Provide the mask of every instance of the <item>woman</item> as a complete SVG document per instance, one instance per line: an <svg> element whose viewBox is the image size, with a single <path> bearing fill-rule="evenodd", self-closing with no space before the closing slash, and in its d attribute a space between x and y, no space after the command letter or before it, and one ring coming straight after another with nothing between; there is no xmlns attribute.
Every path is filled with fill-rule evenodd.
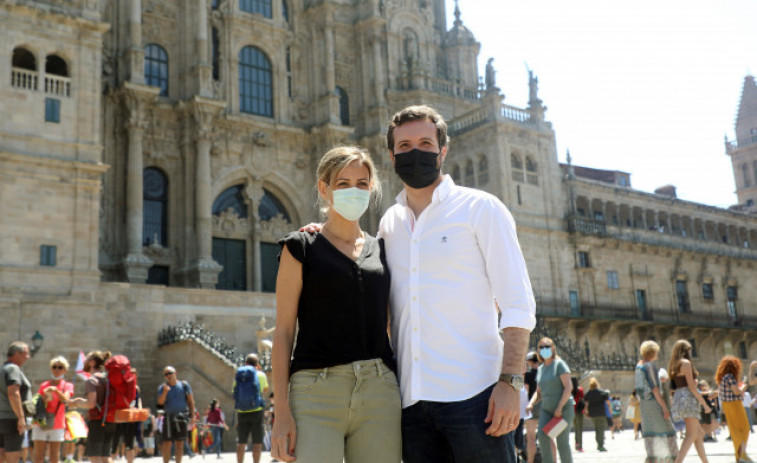
<svg viewBox="0 0 757 463"><path fill-rule="evenodd" d="M676 463L681 463L693 443L702 463L708 463L704 448L703 439L704 433L699 423L700 413L700 404L704 409L705 413L710 413L711 410L698 390L697 376L698 372L691 362L691 352L692 348L689 342L685 340L678 340L673 347L670 361L668 367L668 371L671 378L671 386L674 390L671 411L674 420L684 419L685 427L685 438L681 444Z"/></svg>
<svg viewBox="0 0 757 463"><path fill-rule="evenodd" d="M629 399L628 407L632 410L633 414L630 420L633 424L634 436L634 440L639 439L641 420L640 405L640 401L637 395L635 390L633 390L631 396Z"/></svg>
<svg viewBox="0 0 757 463"><path fill-rule="evenodd" d="M601 389L599 383L593 376L589 382L589 391L585 393L584 400L586 404L585 414L590 418L594 425L597 448L600 452L606 452L607 450L604 446L605 431L608 425L606 412L609 408L609 393Z"/></svg>
<svg viewBox="0 0 757 463"><path fill-rule="evenodd" d="M553 417L562 418L570 423L574 420L574 401L572 395L572 382L568 365L556 355L556 349L553 341L549 338L542 338L538 344L538 358L543 364L538 368L536 393L532 398L526 410L531 412L537 403L541 403L541 408L538 426L539 430L537 435L542 453L542 463L553 463L555 459L552 453L546 450L550 447L550 437L543 432L543 428ZM557 448L561 463L572 463L572 457L569 440L570 432L570 424L556 437Z"/></svg>
<svg viewBox="0 0 757 463"><path fill-rule="evenodd" d="M91 373L91 377L85 382L85 397L70 400L70 405L89 410L88 425L89 432L87 438L85 453L92 463L107 463L111 454L112 446L116 431L116 423L102 422L103 412L97 405L104 403L106 390L102 386L106 380L104 363L113 355L109 352L93 351L86 356L84 363L84 372Z"/></svg>
<svg viewBox="0 0 757 463"><path fill-rule="evenodd" d="M64 440L64 436L66 425L65 415L66 411L66 405L74 391L73 383L67 382L64 378L69 365L68 361L63 356L57 356L50 361L51 379L44 381L37 392L45 399L47 416L54 415L53 423L49 423L43 428L38 424L34 424L32 428L33 454L33 463L43 463L45 459L46 448L49 448L49 463L57 463L59 458L61 444Z"/></svg>
<svg viewBox="0 0 757 463"><path fill-rule="evenodd" d="M611 435L614 440L614 433L619 433L622 429L622 403L620 397L616 396L611 398L611 410L612 420Z"/></svg>
<svg viewBox="0 0 757 463"><path fill-rule="evenodd" d="M272 443L272 457L283 461L312 462L399 462L401 458L401 405L393 358L387 333L390 278L382 242L362 231L358 221L368 207L372 195L381 191L375 168L368 153L358 147L337 147L326 153L317 167L317 187L319 199L324 205L326 220L319 233L293 232L280 241L282 249L276 287L277 315L272 358L276 401ZM296 346L292 355L296 327L298 327Z"/></svg>
<svg viewBox="0 0 757 463"><path fill-rule="evenodd" d="M211 453L215 449L217 453L217 458L221 458L222 435L221 434L222 428L226 427L221 409L220 409L219 404L217 399L213 399L210 403L210 408L207 414L206 423L210 426L210 430L212 437L212 444L207 449L207 453Z"/></svg>
<svg viewBox="0 0 757 463"><path fill-rule="evenodd" d="M719 385L718 394L730 433L734 448L736 458L739 463L752 461L746 454L747 441L750 433L749 423L743 403L743 394L748 385L744 383L740 388L737 378L741 376L742 368L740 360L733 356L724 356L719 364L716 373L715 380Z"/></svg>
<svg viewBox="0 0 757 463"><path fill-rule="evenodd" d="M635 391L638 396L642 427L642 436L644 440L647 457L644 463L673 463L678 453L676 437L676 432L670 419L670 413L661 393L661 385L657 368L654 363L658 357L660 347L656 342L649 340L642 343L640 347L641 359L635 369Z"/></svg>

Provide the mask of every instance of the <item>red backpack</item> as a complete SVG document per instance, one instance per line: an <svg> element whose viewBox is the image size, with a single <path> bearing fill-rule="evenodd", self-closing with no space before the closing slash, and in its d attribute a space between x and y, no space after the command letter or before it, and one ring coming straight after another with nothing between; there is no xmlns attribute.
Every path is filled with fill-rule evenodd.
<svg viewBox="0 0 757 463"><path fill-rule="evenodd" d="M115 414L117 410L127 408L136 397L136 376L132 373L129 360L126 356L121 355L117 355L110 358L105 362L104 366L107 373L107 380L103 414L103 425L107 422L115 422Z"/></svg>

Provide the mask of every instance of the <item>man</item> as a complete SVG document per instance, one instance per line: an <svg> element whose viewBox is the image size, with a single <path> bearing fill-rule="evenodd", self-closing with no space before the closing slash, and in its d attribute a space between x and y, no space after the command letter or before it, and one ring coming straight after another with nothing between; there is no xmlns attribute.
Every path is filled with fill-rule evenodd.
<svg viewBox="0 0 757 463"><path fill-rule="evenodd" d="M238 431L237 454L237 459L238 463L243 463L246 444L252 435L252 449L253 463L260 463L264 432L263 423L264 414L263 405L246 410L241 409L241 403L245 401L250 401L252 397L240 397L235 404L237 415ZM269 389L266 376L264 372L260 370L259 360L257 354L251 353L245 358L245 366L239 368L251 367L257 376L259 385L259 389L258 393L267 394ZM231 391L234 398L252 392L244 392L240 389L236 379L235 380Z"/></svg>
<svg viewBox="0 0 757 463"><path fill-rule="evenodd" d="M184 447L188 434L188 425L195 422L195 404L191 388L186 381L179 381L176 376L176 369L171 366L166 366L163 373L167 381L159 386L157 404L164 407L165 416L162 427L161 435L162 439L161 450L164 463L169 463L171 456L171 446L175 441L175 457L176 463L181 463Z"/></svg>
<svg viewBox="0 0 757 463"><path fill-rule="evenodd" d="M0 462L11 463L18 463L26 424L23 402L31 399L31 385L21 369L24 364L30 357L28 345L20 341L12 342L7 351L7 360L0 372Z"/></svg>
<svg viewBox="0 0 757 463"><path fill-rule="evenodd" d="M601 389L599 383L593 376L589 381L589 391L585 393L584 398L587 407L585 413L590 418L594 425L595 431L595 436L598 451L603 452L607 451L604 445L605 431L607 428L607 412L611 406L609 392Z"/></svg>
<svg viewBox="0 0 757 463"><path fill-rule="evenodd" d="M531 330L535 324L535 303L524 259L518 243L513 218L499 199L485 192L457 186L440 172L448 151L447 127L442 117L429 106L411 106L394 115L388 127L387 142L390 158L404 185L395 205L382 217L378 235L385 240L388 264L392 271L391 294L391 322L392 340L399 366L402 407L403 462L408 463L434 462L515 462L512 433L518 425L523 366ZM501 311L500 336L497 329L497 306Z"/></svg>

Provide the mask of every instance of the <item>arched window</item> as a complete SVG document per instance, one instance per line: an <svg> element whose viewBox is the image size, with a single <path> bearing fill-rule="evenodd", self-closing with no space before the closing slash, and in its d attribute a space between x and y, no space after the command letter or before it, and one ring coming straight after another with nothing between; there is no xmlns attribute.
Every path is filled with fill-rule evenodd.
<svg viewBox="0 0 757 463"><path fill-rule="evenodd" d="M168 57L165 49L161 46L157 44L149 44L145 46L145 55L144 64L145 80L147 85L161 88L160 96L168 96L169 80Z"/></svg>
<svg viewBox="0 0 757 463"><path fill-rule="evenodd" d="M479 186L484 185L489 182L488 161L486 155L482 155L479 160L478 167L478 182Z"/></svg>
<svg viewBox="0 0 757 463"><path fill-rule="evenodd" d="M51 74L64 77L69 77L68 65L63 59L56 55L49 55L46 57L45 72L47 74Z"/></svg>
<svg viewBox="0 0 757 463"><path fill-rule="evenodd" d="M264 189L264 195L260 202L258 209L258 214L261 221L265 221L275 217L280 214L286 221L291 221L290 217L286 209L278 198L266 189Z"/></svg>
<svg viewBox="0 0 757 463"><path fill-rule="evenodd" d="M339 103L340 117L342 125L350 125L349 106L349 98L347 92L341 87L336 87L336 93L339 99Z"/></svg>
<svg viewBox="0 0 757 463"><path fill-rule="evenodd" d="M261 242L260 247L261 275L261 290L264 292L275 292L277 274L279 265L278 256L280 252L280 247L277 243ZM291 222L290 216L280 200L268 190L264 189L264 194L260 202L258 213L261 221L269 220L279 216L283 217L287 222Z"/></svg>
<svg viewBox="0 0 757 463"><path fill-rule="evenodd" d="M288 4L287 0L282 0L282 16L285 22L289 23L290 19L289 12Z"/></svg>
<svg viewBox="0 0 757 463"><path fill-rule="evenodd" d="M273 118L273 97L272 68L270 60L261 50L252 46L246 46L239 52L239 79L240 111Z"/></svg>
<svg viewBox="0 0 757 463"><path fill-rule="evenodd" d="M216 289L243 291L247 289L247 244L245 240L213 237L213 247L212 251L213 259L224 268L219 274ZM245 185L241 184L230 187L223 191L215 200L212 207L212 215L218 215L231 209L241 218L247 218L248 210L243 194Z"/></svg>
<svg viewBox="0 0 757 463"><path fill-rule="evenodd" d="M451 177L454 183L460 185L461 173L459 165L455 164L452 168L451 173Z"/></svg>
<svg viewBox="0 0 757 463"><path fill-rule="evenodd" d="M472 160L467 160L465 167L465 172L464 185L470 187L475 186L474 169Z"/></svg>
<svg viewBox="0 0 757 463"><path fill-rule="evenodd" d="M220 41L218 28L213 27L211 33L211 54L212 74L212 78L217 81L220 80Z"/></svg>
<svg viewBox="0 0 757 463"><path fill-rule="evenodd" d="M143 172L143 245L148 246L152 244L156 244L167 247L167 218L168 190L168 182L165 175L160 169L153 167L147 167Z"/></svg>
<svg viewBox="0 0 757 463"><path fill-rule="evenodd" d="M21 47L17 47L13 50L12 61L12 67L17 68L33 71L37 70L36 56L25 48Z"/></svg>
<svg viewBox="0 0 757 463"><path fill-rule="evenodd" d="M261 15L266 18L272 18L272 4L271 0L240 0L239 7L241 11L249 13L256 13Z"/></svg>
<svg viewBox="0 0 757 463"><path fill-rule="evenodd" d="M240 185L233 186L223 191L216 199L213 204L212 209L213 215L218 215L226 211L230 208L234 210L238 217L243 218L248 217L248 209L243 195L244 185L240 183Z"/></svg>
<svg viewBox="0 0 757 463"><path fill-rule="evenodd" d="M13 87L32 90L37 90L38 77L37 70L37 63L35 55L25 48L21 47L14 48L12 56L11 83Z"/></svg>
<svg viewBox="0 0 757 463"><path fill-rule="evenodd" d="M533 173L537 173L537 166L535 162L530 156L526 156L526 171Z"/></svg>
<svg viewBox="0 0 757 463"><path fill-rule="evenodd" d="M211 0L211 9L216 10L218 8L219 4L219 0Z"/></svg>
<svg viewBox="0 0 757 463"><path fill-rule="evenodd" d="M514 169L523 169L523 165L520 157L516 154L512 154L511 157L511 167Z"/></svg>

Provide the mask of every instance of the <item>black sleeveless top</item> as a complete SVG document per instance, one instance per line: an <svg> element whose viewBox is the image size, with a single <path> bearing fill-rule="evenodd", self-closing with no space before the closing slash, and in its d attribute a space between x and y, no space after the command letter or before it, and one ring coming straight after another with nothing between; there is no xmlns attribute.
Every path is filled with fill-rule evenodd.
<svg viewBox="0 0 757 463"><path fill-rule="evenodd" d="M320 369L350 363L355 361L381 358L389 368L396 372L396 365L387 334L387 318L390 284L390 275L386 260L383 241L365 234L365 242L360 256L354 261L340 251L320 233L292 232L279 241L302 265L302 289L299 301L297 317L299 328L289 374L304 369Z"/></svg>

